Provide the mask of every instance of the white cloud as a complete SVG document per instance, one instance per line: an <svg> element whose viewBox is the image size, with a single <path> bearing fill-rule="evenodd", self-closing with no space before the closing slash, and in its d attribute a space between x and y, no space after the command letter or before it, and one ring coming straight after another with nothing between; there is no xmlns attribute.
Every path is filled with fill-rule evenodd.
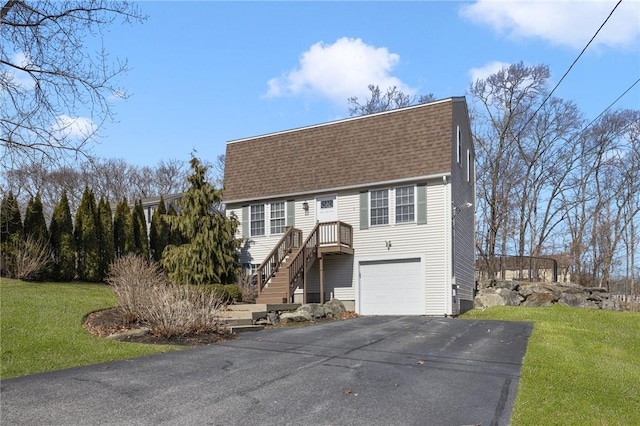
<svg viewBox="0 0 640 426"><path fill-rule="evenodd" d="M361 98L367 97L370 93L366 87L370 84L379 85L381 89L385 90L389 87L396 86L406 94L413 95L416 91L409 87L391 73L400 60L399 54L391 53L386 47L377 47L366 44L360 39L342 37L332 44L326 44L322 42L315 43L305 52L301 56L298 67L284 74L278 78L273 78L268 81L268 90L265 97L294 96L304 94L314 94L328 98L337 103L346 105L347 98L354 96Z"/></svg>
<svg viewBox="0 0 640 426"><path fill-rule="evenodd" d="M35 82L33 78L26 72L20 70L12 69L11 74L14 83L19 86L26 89L33 89L35 86ZM15 65L19 67L36 69L31 63L30 58L22 52L12 55L10 62Z"/></svg>
<svg viewBox="0 0 640 426"><path fill-rule="evenodd" d="M472 82L474 82L479 79L485 79L489 76L496 73L502 69L510 66L511 64L503 62L497 61L492 61L479 68L471 68L469 71L469 75Z"/></svg>
<svg viewBox="0 0 640 426"><path fill-rule="evenodd" d="M553 1L545 0L478 0L473 4L461 7L461 14L475 23L489 25L495 31L513 38L541 38L553 44L568 46L575 49L582 49L595 33L607 17L615 5L614 1L582 0L578 1L572 0ZM617 48L632 48L637 45L640 38L640 1L628 1L620 4L607 23L593 41L591 47L600 45Z"/></svg>
<svg viewBox="0 0 640 426"><path fill-rule="evenodd" d="M51 126L52 132L57 138L64 139L69 138L83 140L88 139L94 135L98 128L94 122L90 118L80 117L76 117L76 118L65 115L61 115L57 117L56 123Z"/></svg>

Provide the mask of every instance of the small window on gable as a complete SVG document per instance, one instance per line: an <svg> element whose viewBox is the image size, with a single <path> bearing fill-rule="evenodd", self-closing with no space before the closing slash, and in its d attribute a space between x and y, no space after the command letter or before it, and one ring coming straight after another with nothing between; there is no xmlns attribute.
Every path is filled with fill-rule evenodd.
<svg viewBox="0 0 640 426"><path fill-rule="evenodd" d="M461 131L459 126L457 126L456 148L457 158L457 163L460 164L461 162Z"/></svg>
<svg viewBox="0 0 640 426"><path fill-rule="evenodd" d="M470 182L471 180L471 161L470 150L468 150L466 151L467 155L467 182Z"/></svg>
<svg viewBox="0 0 640 426"><path fill-rule="evenodd" d="M258 205L250 205L250 236L261 236L265 235L265 204L260 204Z"/></svg>
<svg viewBox="0 0 640 426"><path fill-rule="evenodd" d="M270 234L280 234L284 233L286 220L285 217L285 204L284 200L279 202L271 203L270 208Z"/></svg>
<svg viewBox="0 0 640 426"><path fill-rule="evenodd" d="M385 225L389 224L389 200L387 188L382 190L374 190L370 191L370 222L372 226L377 225Z"/></svg>
<svg viewBox="0 0 640 426"><path fill-rule="evenodd" d="M395 193L395 208L396 212L395 219L395 223L406 223L415 221L415 186L404 187L396 188Z"/></svg>

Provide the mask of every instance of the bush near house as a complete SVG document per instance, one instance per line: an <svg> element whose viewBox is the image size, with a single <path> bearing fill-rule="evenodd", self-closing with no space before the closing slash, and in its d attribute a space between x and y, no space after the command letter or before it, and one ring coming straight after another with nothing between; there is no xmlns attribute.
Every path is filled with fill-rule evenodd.
<svg viewBox="0 0 640 426"><path fill-rule="evenodd" d="M119 308L125 311L128 321L146 326L150 329L152 334L167 338L195 334L217 332L222 329L223 323L219 316L222 301L216 291L209 290L207 286L187 285L178 285L168 282L164 273L157 264L150 263L139 256L130 255L116 260L112 263L107 281L112 287L118 301Z"/></svg>

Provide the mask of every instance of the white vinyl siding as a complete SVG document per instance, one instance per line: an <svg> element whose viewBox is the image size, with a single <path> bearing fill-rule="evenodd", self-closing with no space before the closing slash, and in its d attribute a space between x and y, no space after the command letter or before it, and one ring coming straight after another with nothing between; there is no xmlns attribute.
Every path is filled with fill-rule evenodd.
<svg viewBox="0 0 640 426"><path fill-rule="evenodd" d="M358 301L359 262L395 259L405 259L422 258L421 273L423 277L424 305L424 315L442 316L447 313L446 294L451 290L451 255L447 248L447 233L451 233L451 219L449 214L451 199L447 194L451 185L444 185L441 178L429 182L417 189L425 192L427 223L417 224L418 211L414 211L417 220L399 225L376 226L360 230L361 209L361 198L366 197L364 205L367 209L367 214L370 208L369 193L362 193L357 189L337 192L338 219L342 222L349 224L353 227L353 239L354 255L326 256L324 261L325 279L325 295L348 301ZM320 197L324 194L309 194L303 198L295 200L295 227L301 230L305 239L316 224L316 197ZM256 239L245 245L241 251L241 262L260 264L270 252L282 235L267 235ZM308 291L315 287L315 292L319 292L318 268L319 262L315 261L308 274L309 284ZM390 222L395 222L395 189L407 187L411 185L399 185L394 188L387 188L389 200ZM243 211L241 206L227 206L227 214L235 213L242 222L241 216ZM303 205L306 199L310 210L305 211ZM391 247L387 248L384 241L390 241ZM413 195L417 206L417 195ZM296 293L300 294L303 290L299 289Z"/></svg>

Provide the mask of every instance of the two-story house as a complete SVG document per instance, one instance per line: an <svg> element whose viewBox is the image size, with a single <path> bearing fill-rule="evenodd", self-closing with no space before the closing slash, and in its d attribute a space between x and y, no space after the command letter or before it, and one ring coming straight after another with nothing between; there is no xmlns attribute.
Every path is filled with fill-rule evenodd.
<svg viewBox="0 0 640 426"><path fill-rule="evenodd" d="M475 158L465 97L455 97L426 104L234 141L227 143L224 199L227 214L235 213L242 225L239 231L245 242L240 261L257 273L260 303L321 302L335 297L362 315L456 315L472 307L474 280L474 256Z"/></svg>

